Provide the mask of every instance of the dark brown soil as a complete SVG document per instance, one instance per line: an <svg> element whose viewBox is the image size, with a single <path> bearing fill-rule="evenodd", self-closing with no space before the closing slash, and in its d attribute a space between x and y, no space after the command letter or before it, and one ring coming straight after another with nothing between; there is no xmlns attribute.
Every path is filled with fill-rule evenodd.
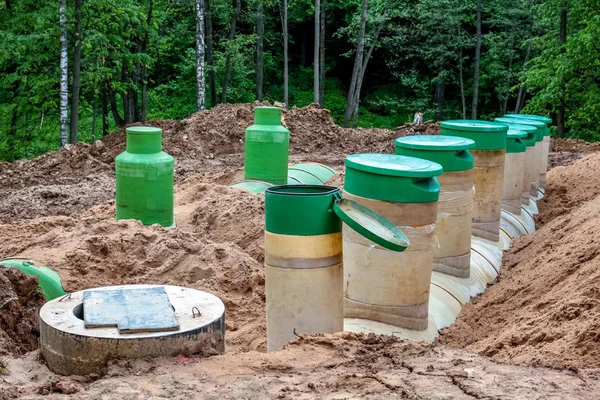
<svg viewBox="0 0 600 400"><path fill-rule="evenodd" d="M38 316L39 310L45 301L43 294L38 289L38 281L36 277L23 274L17 269L0 266L0 355L17 355L37 349L39 333L39 320Z"/></svg>

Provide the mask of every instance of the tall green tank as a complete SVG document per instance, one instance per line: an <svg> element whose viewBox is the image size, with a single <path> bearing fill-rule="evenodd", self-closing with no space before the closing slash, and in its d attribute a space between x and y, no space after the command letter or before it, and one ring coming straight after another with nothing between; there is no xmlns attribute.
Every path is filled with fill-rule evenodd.
<svg viewBox="0 0 600 400"><path fill-rule="evenodd" d="M154 127L127 127L126 151L115 158L116 170L116 220L131 219L140 220L144 225L159 224L164 227L170 227L174 225L173 211L174 195L174 158L162 151L162 130Z"/></svg>
<svg viewBox="0 0 600 400"><path fill-rule="evenodd" d="M287 184L288 180L288 169L289 147L290 132L281 125L281 108L275 107L255 107L255 124L246 129L245 142L244 180L255 180L267 182L278 185Z"/></svg>

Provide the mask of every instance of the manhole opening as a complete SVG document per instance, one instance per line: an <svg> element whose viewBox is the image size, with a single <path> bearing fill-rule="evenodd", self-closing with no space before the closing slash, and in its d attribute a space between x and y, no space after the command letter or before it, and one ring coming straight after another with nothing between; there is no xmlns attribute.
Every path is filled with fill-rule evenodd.
<svg viewBox="0 0 600 400"><path fill-rule="evenodd" d="M77 318L83 321L84 319L84 310L83 303L81 303L79 304L73 308L73 315Z"/></svg>

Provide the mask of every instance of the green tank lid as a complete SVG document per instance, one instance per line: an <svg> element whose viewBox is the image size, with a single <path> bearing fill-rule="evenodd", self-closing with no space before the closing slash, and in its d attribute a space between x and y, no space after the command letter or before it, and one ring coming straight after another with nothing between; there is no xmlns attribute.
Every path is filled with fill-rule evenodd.
<svg viewBox="0 0 600 400"><path fill-rule="evenodd" d="M538 121L543 122L547 124L551 124L553 122L551 118L543 116L527 114L506 114L503 116L507 117L511 117L529 119Z"/></svg>
<svg viewBox="0 0 600 400"><path fill-rule="evenodd" d="M397 155L420 158L432 161L442 165L444 173L448 172L468 170L473 168L474 164L474 158L467 149L475 147L475 142L470 139L458 137L438 135L416 135L397 138L395 141L395 152Z"/></svg>
<svg viewBox="0 0 600 400"><path fill-rule="evenodd" d="M344 188L347 192L357 196L384 201L413 203L437 201L439 197L439 183L435 177L441 175L443 171L442 166L434 162L418 158L387 154L355 154L347 157L345 161L346 169L344 184Z"/></svg>
<svg viewBox="0 0 600 400"><path fill-rule="evenodd" d="M502 123L513 122L523 125L528 125L533 126L537 128L537 132L536 141L541 142L544 136L549 136L549 129L544 122L537 121L529 119L509 116L495 118L494 121Z"/></svg>
<svg viewBox="0 0 600 400"><path fill-rule="evenodd" d="M522 131L518 130L509 129L507 133L507 153L518 153L525 152L527 145L521 140L528 136L527 132Z"/></svg>
<svg viewBox="0 0 600 400"><path fill-rule="evenodd" d="M474 150L498 150L505 149L506 143L506 136L507 126L500 124L486 121L474 120L450 120L441 122L441 131L442 135L463 137L474 140L475 144Z"/></svg>
<svg viewBox="0 0 600 400"><path fill-rule="evenodd" d="M127 127L126 130L127 137L126 144L126 151L133 154L154 154L162 151L162 129L154 127L139 126Z"/></svg>

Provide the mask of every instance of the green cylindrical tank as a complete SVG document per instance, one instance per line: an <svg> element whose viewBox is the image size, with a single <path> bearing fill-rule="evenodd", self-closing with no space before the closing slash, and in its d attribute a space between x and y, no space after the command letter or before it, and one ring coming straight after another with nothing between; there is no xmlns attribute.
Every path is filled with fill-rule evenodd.
<svg viewBox="0 0 600 400"><path fill-rule="evenodd" d="M367 209L341 197L341 190L335 187L318 185L284 185L267 188L265 195L265 268L267 337L267 351L274 351L301 333L331 333L343 330L343 307L342 220L360 233L385 246L401 252L409 244L406 238L393 224Z"/></svg>
<svg viewBox="0 0 600 400"><path fill-rule="evenodd" d="M246 129L245 140L244 180L255 180L268 182L274 184L282 185L288 183L288 170L289 148L290 133L286 128L281 125L281 117L282 109L277 107L255 107L255 117L254 124Z"/></svg>
<svg viewBox="0 0 600 400"><path fill-rule="evenodd" d="M507 126L502 124L475 120L453 120L441 122L441 135L464 137L475 141L475 147L471 152L474 157L474 183L475 189L472 234L479 237L496 242L500 241L500 225L502 198L506 145Z"/></svg>
<svg viewBox="0 0 600 400"><path fill-rule="evenodd" d="M395 142L395 152L399 155L426 159L440 164L443 168L443 175L437 178L440 185L440 195L438 203L438 213L435 231L438 244L434 250L434 270L443 273L463 278L468 278L470 274L471 242L471 225L473 202L473 173L474 159L468 149L473 148L475 144L473 140L464 138L438 135L417 135L398 138Z"/></svg>
<svg viewBox="0 0 600 400"><path fill-rule="evenodd" d="M115 158L116 172L116 220L131 219L140 220L144 225L159 224L164 227L170 227L174 225L173 209L174 197L173 193L174 179L174 158L162 151L162 129L153 127L141 127L137 126L127 128L127 134L126 151Z"/></svg>
<svg viewBox="0 0 600 400"><path fill-rule="evenodd" d="M344 257L344 317L371 320L419 331L427 330L428 324L428 309L429 291L433 265L433 250L440 186L435 176L442 175L442 166L429 160L388 154L355 154L347 157L345 161L346 168L343 197L354 201L380 214L404 232L412 245L401 253L390 251L356 234L343 225Z"/></svg>

